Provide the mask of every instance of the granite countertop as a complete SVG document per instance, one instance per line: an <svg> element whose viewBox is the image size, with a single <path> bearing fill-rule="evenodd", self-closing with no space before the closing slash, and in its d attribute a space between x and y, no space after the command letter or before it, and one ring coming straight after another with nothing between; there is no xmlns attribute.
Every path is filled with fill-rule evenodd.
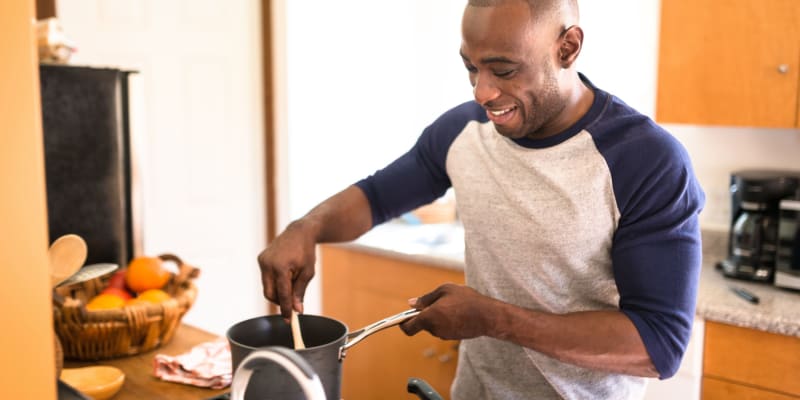
<svg viewBox="0 0 800 400"><path fill-rule="evenodd" d="M355 241L341 244L341 246L356 248L365 252L391 257L395 257L414 262L450 269L464 271L464 231L460 224L411 224L400 222L391 222L376 227Z"/></svg>
<svg viewBox="0 0 800 400"><path fill-rule="evenodd" d="M800 292L779 288L769 284L733 279L723 276L714 266L727 255L727 232L704 232L703 237L704 258L698 294L697 314L707 320L713 321L785 335L800 337ZM758 304L751 303L733 293L731 287L742 288L760 298Z"/></svg>
<svg viewBox="0 0 800 400"><path fill-rule="evenodd" d="M800 292L781 289L771 285L727 278L715 269L715 264L726 256L727 249L727 232L709 231L703 233L703 261L697 305L697 315L703 319L790 336L800 337ZM341 245L371 253L454 270L463 270L464 265L463 228L458 224L439 224L417 225L400 222L391 222L377 227L357 240ZM731 287L742 288L759 297L759 304L751 303L733 293Z"/></svg>

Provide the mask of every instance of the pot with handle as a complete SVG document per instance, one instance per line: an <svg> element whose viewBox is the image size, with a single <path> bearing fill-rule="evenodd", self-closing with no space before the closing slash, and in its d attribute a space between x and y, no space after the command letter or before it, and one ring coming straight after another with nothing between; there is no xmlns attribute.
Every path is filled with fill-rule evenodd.
<svg viewBox="0 0 800 400"><path fill-rule="evenodd" d="M342 361L350 348L372 334L400 323L417 315L420 310L410 309L349 333L346 325L338 320L321 316L304 314L298 316L306 348L294 351L302 357L319 376L325 391L327 399L341 399L341 391ZM233 369L235 372L248 355L262 348L274 346L289 348L293 348L292 331L281 315L269 315L245 320L234 325L229 329L226 335L230 345ZM262 366L250 375L244 399L284 399L289 400L306 398L300 384L290 376L288 371L275 364ZM234 372L234 381L238 378Z"/></svg>

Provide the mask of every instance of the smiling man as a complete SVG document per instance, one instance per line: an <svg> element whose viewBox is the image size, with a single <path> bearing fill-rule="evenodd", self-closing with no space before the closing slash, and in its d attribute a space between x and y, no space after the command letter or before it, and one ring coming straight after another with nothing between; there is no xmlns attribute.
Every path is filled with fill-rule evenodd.
<svg viewBox="0 0 800 400"><path fill-rule="evenodd" d="M661 127L614 96L598 88L574 68L584 40L575 0L470 0L463 14L461 54L475 98L446 112L424 130L414 148L391 164L327 200L290 225L259 257L265 297L280 304L282 314L288 318L291 308L301 311L304 291L314 272L314 244L354 239L374 226L434 200L453 186L465 235L465 286L447 284L410 301L421 313L400 326L410 336L424 329L439 338L461 340L457 375L451 391L453 399L634 399L642 397L647 378L668 378L676 372L690 337L701 259L698 215L705 201L685 149Z"/></svg>

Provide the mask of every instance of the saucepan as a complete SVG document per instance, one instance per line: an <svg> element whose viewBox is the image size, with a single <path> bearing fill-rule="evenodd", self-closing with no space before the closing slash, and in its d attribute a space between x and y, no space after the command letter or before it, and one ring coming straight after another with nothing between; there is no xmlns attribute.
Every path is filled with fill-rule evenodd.
<svg viewBox="0 0 800 400"><path fill-rule="evenodd" d="M356 331L350 332L345 324L337 320L323 316L304 314L298 317L306 349L294 350L318 375L323 387L327 399L341 399L341 388L342 362L350 348L372 334L398 324L417 315L420 310L410 309L376 322ZM229 328L227 335L231 351L233 371L237 369L244 359L253 352L270 347L293 348L291 326L279 315L269 315L249 319L238 323ZM244 395L245 400L256 399L305 399L304 390L294 376L284 367L276 363L263 363L258 369L248 373L249 382Z"/></svg>

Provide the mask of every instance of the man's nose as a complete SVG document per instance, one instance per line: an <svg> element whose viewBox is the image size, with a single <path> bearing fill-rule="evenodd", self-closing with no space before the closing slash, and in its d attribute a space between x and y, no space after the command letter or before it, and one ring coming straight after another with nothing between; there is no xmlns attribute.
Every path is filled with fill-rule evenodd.
<svg viewBox="0 0 800 400"><path fill-rule="evenodd" d="M473 94L476 102L483 105L497 98L500 92L490 77L476 75L473 84Z"/></svg>

